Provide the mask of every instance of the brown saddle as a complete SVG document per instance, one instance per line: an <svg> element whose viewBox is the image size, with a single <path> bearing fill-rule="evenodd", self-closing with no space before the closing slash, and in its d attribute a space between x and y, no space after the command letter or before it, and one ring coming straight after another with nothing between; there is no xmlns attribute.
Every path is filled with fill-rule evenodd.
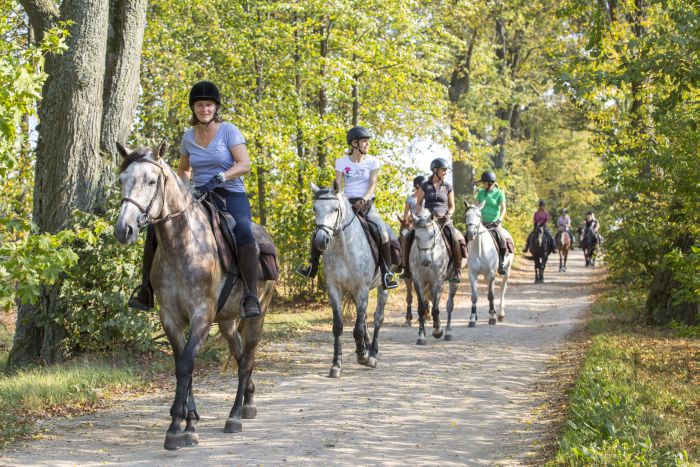
<svg viewBox="0 0 700 467"><path fill-rule="evenodd" d="M381 243L381 234L378 226L366 219L362 214L358 214L357 217L362 227L371 250L375 265L379 267L379 262L380 254L379 250ZM392 265L397 265L401 264L401 249L399 241L395 237L391 228L387 225L386 227L389 232L391 255L391 261Z"/></svg>
<svg viewBox="0 0 700 467"><path fill-rule="evenodd" d="M236 224L235 220L228 212L221 210L210 199L204 199L201 203L207 213L216 241L218 254L225 272L233 271L237 275L238 269L234 229ZM277 254L275 245L265 238L264 232L260 226L253 224L253 233L259 246L260 256L258 274L259 280L277 280L279 276L279 267L277 261Z"/></svg>

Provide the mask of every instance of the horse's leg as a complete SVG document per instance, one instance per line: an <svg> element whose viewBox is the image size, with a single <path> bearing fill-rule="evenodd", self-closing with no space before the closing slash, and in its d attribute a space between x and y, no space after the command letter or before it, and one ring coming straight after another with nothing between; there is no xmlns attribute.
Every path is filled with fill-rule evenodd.
<svg viewBox="0 0 700 467"><path fill-rule="evenodd" d="M166 433L164 448L170 450L175 450L187 445L187 438L181 427L181 421L189 418L187 425L190 440L194 445L195 433L194 425L199 418L194 405L194 399L192 395L192 373L194 369L194 361L196 353L203 343L209 331L211 324L205 316L195 314L195 318L191 321L189 338L183 350L176 358L176 391L175 398L170 411L172 422Z"/></svg>
<svg viewBox="0 0 700 467"><path fill-rule="evenodd" d="M367 333L366 324L366 316L369 291L367 290L362 290L355 299L357 312L355 326L352 333L356 343L357 362L363 365L367 364L369 355L365 339Z"/></svg>
<svg viewBox="0 0 700 467"><path fill-rule="evenodd" d="M469 272L469 277L471 289L471 309L470 320L468 326L470 328L476 327L477 317L476 307L478 296L477 288L478 282L478 275L474 271L470 269Z"/></svg>
<svg viewBox="0 0 700 467"><path fill-rule="evenodd" d="M331 369L330 370L329 377L334 378L339 378L342 373L342 351L341 336L343 332L342 307L342 292L338 290L329 287L329 299L333 314L334 355Z"/></svg>
<svg viewBox="0 0 700 467"><path fill-rule="evenodd" d="M488 278L488 290L489 312L489 325L495 325L497 321L496 318L496 312L494 304L494 291L495 275Z"/></svg>
<svg viewBox="0 0 700 467"><path fill-rule="evenodd" d="M504 301L507 288L508 280L510 272L510 266L506 270L506 274L503 275L501 279L501 288L499 308L498 316L497 317L498 321L505 321L505 303Z"/></svg>
<svg viewBox="0 0 700 467"><path fill-rule="evenodd" d="M440 326L439 309L440 298L441 298L442 285L438 279L434 285L431 293L432 301L432 308L433 326L434 330L433 333L433 337L437 339L441 338L443 335L443 331Z"/></svg>
<svg viewBox="0 0 700 467"><path fill-rule="evenodd" d="M377 289L377 303L374 314L374 330L371 344L369 348L369 358L367 364L368 367L376 368L377 364L378 348L379 334L384 318L384 310L388 297L388 290L383 290L380 286Z"/></svg>
<svg viewBox="0 0 700 467"><path fill-rule="evenodd" d="M257 346L262 334L263 320L249 320L242 323L244 335L244 339L247 344L250 343L250 348L248 356L251 362L250 367L250 372L248 376L248 380L243 393L242 414L242 419L254 419L257 415L257 409L254 401L255 385L252 378L252 374L254 370ZM241 328L241 323L238 327ZM253 346L253 341L255 341Z"/></svg>
<svg viewBox="0 0 700 467"><path fill-rule="evenodd" d="M425 332L425 319L427 308L426 298L425 297L423 284L419 282L415 287L415 291L418 301L418 306L419 328L418 338L416 344L419 345L426 345Z"/></svg>
<svg viewBox="0 0 700 467"><path fill-rule="evenodd" d="M411 326L412 317L413 287L413 281L410 279L405 279L406 293L406 314L404 326Z"/></svg>
<svg viewBox="0 0 700 467"><path fill-rule="evenodd" d="M453 340L452 332L451 323L452 314L454 306L454 298L456 294L457 290L457 283L452 282L448 282L448 297L446 305L447 317L447 324L444 337L445 341L449 341Z"/></svg>

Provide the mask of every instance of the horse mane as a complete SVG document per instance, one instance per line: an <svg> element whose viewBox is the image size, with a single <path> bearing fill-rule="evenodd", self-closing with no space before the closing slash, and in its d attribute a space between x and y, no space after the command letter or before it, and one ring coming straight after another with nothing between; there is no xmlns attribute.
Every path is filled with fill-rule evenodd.
<svg viewBox="0 0 700 467"><path fill-rule="evenodd" d="M316 200L327 194L337 195L336 191L333 188L329 187L320 187L318 191L314 193L313 198L315 200Z"/></svg>
<svg viewBox="0 0 700 467"><path fill-rule="evenodd" d="M145 147L139 147L131 152L125 157L120 165L120 173L124 172L132 163L136 161L147 157L152 156L152 149Z"/></svg>

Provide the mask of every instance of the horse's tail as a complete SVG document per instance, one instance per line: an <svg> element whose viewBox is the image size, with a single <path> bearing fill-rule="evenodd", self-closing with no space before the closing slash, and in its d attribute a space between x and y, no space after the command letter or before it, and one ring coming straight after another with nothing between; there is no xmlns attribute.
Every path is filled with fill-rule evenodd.
<svg viewBox="0 0 700 467"><path fill-rule="evenodd" d="M354 301L352 296L350 293L346 292L343 296L341 304L341 315L344 322L349 323L355 320L356 313L356 309Z"/></svg>

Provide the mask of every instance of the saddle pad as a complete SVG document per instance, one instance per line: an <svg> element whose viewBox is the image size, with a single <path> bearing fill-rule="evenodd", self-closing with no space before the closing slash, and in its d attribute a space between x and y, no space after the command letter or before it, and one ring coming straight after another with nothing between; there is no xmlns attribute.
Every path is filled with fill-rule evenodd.
<svg viewBox="0 0 700 467"><path fill-rule="evenodd" d="M379 253L378 245L373 234L372 229L369 222L362 215L357 215L358 220L359 220L364 232L371 250L373 258L375 265L379 264L378 263Z"/></svg>

